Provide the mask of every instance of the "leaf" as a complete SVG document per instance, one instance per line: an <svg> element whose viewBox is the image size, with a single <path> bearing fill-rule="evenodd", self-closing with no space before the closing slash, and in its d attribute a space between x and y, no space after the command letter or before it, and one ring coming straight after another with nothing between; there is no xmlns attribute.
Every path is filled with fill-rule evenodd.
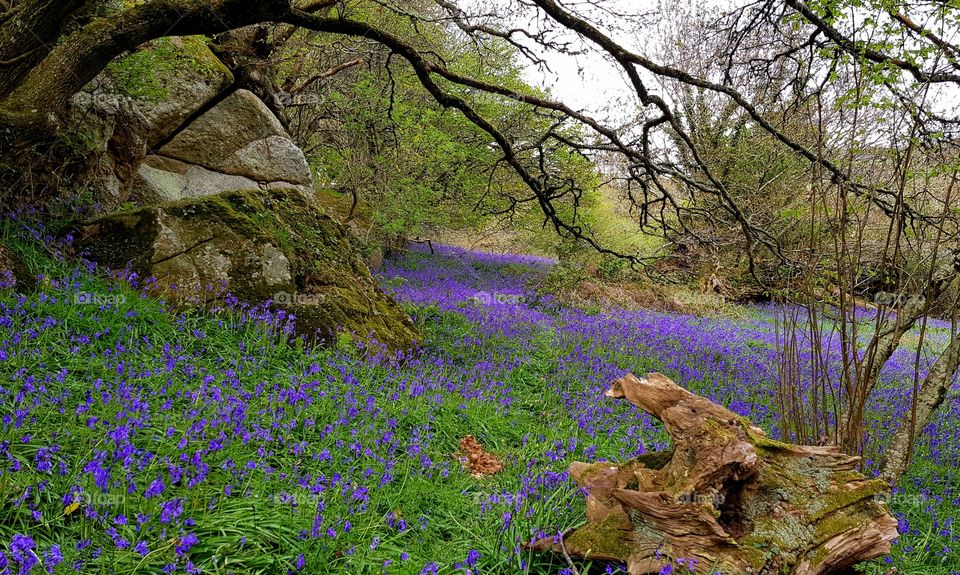
<svg viewBox="0 0 960 575"><path fill-rule="evenodd" d="M468 435L460 441L460 448L465 456L461 460L474 477L481 477L496 474L503 470L503 464L495 457L483 449L482 445L478 443L472 435Z"/></svg>

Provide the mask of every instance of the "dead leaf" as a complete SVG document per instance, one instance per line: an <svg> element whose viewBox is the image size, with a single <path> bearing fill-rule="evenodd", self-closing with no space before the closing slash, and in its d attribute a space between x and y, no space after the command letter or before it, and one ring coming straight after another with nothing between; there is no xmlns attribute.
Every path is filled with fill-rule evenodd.
<svg viewBox="0 0 960 575"><path fill-rule="evenodd" d="M459 447L463 455L460 459L474 477L482 477L496 474L503 470L503 465L496 457L485 451L472 435L468 435L460 441Z"/></svg>

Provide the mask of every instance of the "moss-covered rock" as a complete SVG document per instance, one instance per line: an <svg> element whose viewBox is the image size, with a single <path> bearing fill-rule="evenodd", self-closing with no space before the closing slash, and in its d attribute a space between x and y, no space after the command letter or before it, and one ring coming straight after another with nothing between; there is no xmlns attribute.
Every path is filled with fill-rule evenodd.
<svg viewBox="0 0 960 575"><path fill-rule="evenodd" d="M114 209L132 199L140 200L132 188L147 150L160 144L234 83L233 75L213 54L201 37L162 39L146 44L114 63L68 102L61 116L66 143L76 157L87 163L77 180L94 190L95 204L102 209Z"/></svg>
<svg viewBox="0 0 960 575"><path fill-rule="evenodd" d="M297 190L240 191L112 214L78 226L82 238L78 244L89 258L116 270L129 266L144 278L156 278L154 289L172 300L184 304L206 304L219 298L226 290L244 302L256 305L271 301L297 315L297 333L309 340L333 341L335 335L349 332L363 341L376 340L394 349L410 348L419 337L412 322L393 301L378 288L348 231L315 207Z"/></svg>

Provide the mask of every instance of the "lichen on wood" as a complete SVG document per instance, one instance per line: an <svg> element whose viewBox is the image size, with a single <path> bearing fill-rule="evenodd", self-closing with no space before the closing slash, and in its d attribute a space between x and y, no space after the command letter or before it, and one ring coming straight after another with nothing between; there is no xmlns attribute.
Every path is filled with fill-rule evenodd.
<svg viewBox="0 0 960 575"><path fill-rule="evenodd" d="M588 559L624 562L631 575L660 573L665 565L682 563L696 573L824 575L841 572L857 563L887 554L897 534L897 524L882 499L888 488L883 481L868 479L858 472L859 458L844 454L834 447L792 445L772 439L745 418L688 391L661 374L654 373L642 380L630 374L615 381L606 396L625 399L661 421L676 445L673 450L620 463L572 463L570 475L586 492L586 524L558 538L548 538L529 544L534 550L559 552Z"/></svg>

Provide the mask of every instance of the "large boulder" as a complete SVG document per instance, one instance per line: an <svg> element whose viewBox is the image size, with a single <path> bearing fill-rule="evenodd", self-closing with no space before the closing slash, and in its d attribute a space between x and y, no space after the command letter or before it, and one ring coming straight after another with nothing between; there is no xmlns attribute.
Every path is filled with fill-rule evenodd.
<svg viewBox="0 0 960 575"><path fill-rule="evenodd" d="M152 205L215 195L229 191L241 189L253 190L261 188L257 182L248 178L212 171L203 167L160 156L148 156L140 166L135 184L139 197Z"/></svg>
<svg viewBox="0 0 960 575"><path fill-rule="evenodd" d="M302 150L294 143L268 107L254 94L246 90L237 90L215 105L176 134L158 152L147 156L137 173L134 188L137 196L146 203L152 204L220 194L229 190L294 188L311 200L314 194L312 172Z"/></svg>
<svg viewBox="0 0 960 575"><path fill-rule="evenodd" d="M129 57L135 59L148 52L161 65L153 66L152 89L130 94L122 76L122 64L102 74L69 101L62 119L68 139L77 152L88 159L87 184L98 192L97 200L105 208L116 207L128 201L141 163L150 149L160 144L198 112L211 103L234 83L233 75L208 48L201 37L167 38L145 46Z"/></svg>
<svg viewBox="0 0 960 575"><path fill-rule="evenodd" d="M70 146L88 161L85 184L95 191L100 210L109 211L129 202L148 205L214 195L237 189L297 189L308 199L314 196L312 171L302 150L292 140L277 117L255 94L246 90L234 90L234 77L199 37L160 40L146 46L108 70L72 99L63 117ZM157 66L146 86L134 85L123 75L128 67L135 73L129 74L143 82L143 65Z"/></svg>
<svg viewBox="0 0 960 575"><path fill-rule="evenodd" d="M165 93L159 98L140 98L134 103L146 127L145 137L149 148L154 148L187 122L197 111L202 109L231 87L234 82L234 75L210 50L200 37L163 39L173 47L171 51L183 64L174 69L160 72L156 78Z"/></svg>
<svg viewBox="0 0 960 575"><path fill-rule="evenodd" d="M272 135L266 138L254 141L237 150L230 156L218 164L217 170L225 173L249 178L256 181L271 182L283 182L300 185L312 185L312 173L302 150L287 136Z"/></svg>
<svg viewBox="0 0 960 575"><path fill-rule="evenodd" d="M89 258L111 268L122 269L129 265L144 278L155 278L154 290L182 304L206 304L216 299L223 287L242 301L256 305L271 301L297 315L297 329L300 335L332 341L337 334L348 332L363 340L375 340L394 349L410 348L419 337L412 322L393 300L380 290L362 259L355 241L346 229L319 210L297 190L239 191L112 214L83 224L78 245Z"/></svg>
<svg viewBox="0 0 960 575"><path fill-rule="evenodd" d="M275 136L290 139L282 125L265 104L254 94L246 90L237 90L191 123L159 150L160 154L186 162L200 165L215 170L232 155L252 142Z"/></svg>

